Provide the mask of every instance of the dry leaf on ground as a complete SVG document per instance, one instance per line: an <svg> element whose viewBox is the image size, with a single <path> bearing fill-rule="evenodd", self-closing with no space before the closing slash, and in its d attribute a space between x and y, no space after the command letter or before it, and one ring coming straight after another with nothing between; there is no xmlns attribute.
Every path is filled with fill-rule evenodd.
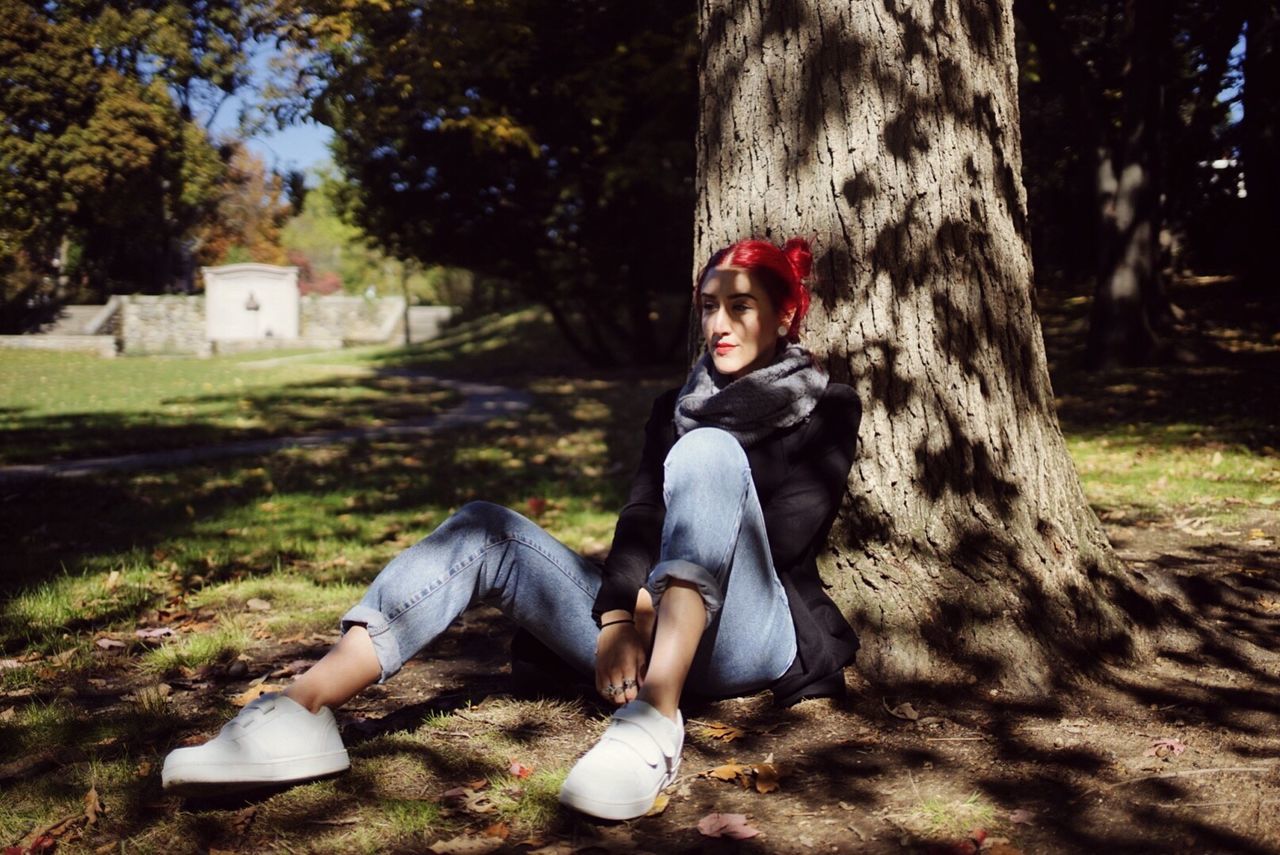
<svg viewBox="0 0 1280 855"><path fill-rule="evenodd" d="M455 810L477 814L493 813L497 808L487 794L478 793L472 786L462 786L448 790L441 795L439 800Z"/></svg>
<svg viewBox="0 0 1280 855"><path fill-rule="evenodd" d="M124 642L111 638L103 637L95 640L95 645L99 648L104 650L121 649L126 646Z"/></svg>
<svg viewBox="0 0 1280 855"><path fill-rule="evenodd" d="M246 603L246 607L252 611L268 611L272 609L272 605L270 602L260 598L250 598Z"/></svg>
<svg viewBox="0 0 1280 855"><path fill-rule="evenodd" d="M889 706L887 700L882 698L882 704L887 712L893 717L914 722L920 718L919 714L910 702L905 702L893 707Z"/></svg>
<svg viewBox="0 0 1280 855"><path fill-rule="evenodd" d="M1010 822L1017 824L1025 824L1029 825L1033 824L1036 815L1034 811L1024 808L1019 808L1010 812L1009 817Z"/></svg>
<svg viewBox="0 0 1280 855"><path fill-rule="evenodd" d="M725 781L735 781L745 789L754 789L760 793L769 793L780 789L779 780L785 776L787 770L772 761L772 754L765 762L754 764L743 764L733 761L703 772L700 776Z"/></svg>
<svg viewBox="0 0 1280 855"><path fill-rule="evenodd" d="M728 743L746 736L748 731L735 726L720 722L713 721L699 724L696 731L699 736L722 741Z"/></svg>
<svg viewBox="0 0 1280 855"><path fill-rule="evenodd" d="M491 837L506 840L510 835L510 829L507 823L499 821L492 824L485 828L481 833L484 837Z"/></svg>
<svg viewBox="0 0 1280 855"><path fill-rule="evenodd" d="M94 825L102 814L106 814L106 809L102 804L95 787L91 787L84 797L85 809L84 815L86 820L86 824L90 826Z"/></svg>
<svg viewBox="0 0 1280 855"><path fill-rule="evenodd" d="M169 627L157 627L155 628L140 628L135 630L134 635L140 639L151 639L176 635L175 631Z"/></svg>
<svg viewBox="0 0 1280 855"><path fill-rule="evenodd" d="M663 813L667 807L670 801L670 795L663 793L659 793L650 809L646 812L645 816L650 817L657 816Z"/></svg>
<svg viewBox="0 0 1280 855"><path fill-rule="evenodd" d="M264 694L281 691L282 687L278 685L263 683L253 686L232 698L231 701L234 705L243 707Z"/></svg>
<svg viewBox="0 0 1280 855"><path fill-rule="evenodd" d="M514 759L512 759L508 770L511 775L517 778L521 779L529 777L532 773L533 769L521 763Z"/></svg>
<svg viewBox="0 0 1280 855"><path fill-rule="evenodd" d="M731 814L711 813L702 818L696 826L702 835L709 837L721 837L737 840L753 838L759 834L759 830L747 824L746 816L742 814Z"/></svg>

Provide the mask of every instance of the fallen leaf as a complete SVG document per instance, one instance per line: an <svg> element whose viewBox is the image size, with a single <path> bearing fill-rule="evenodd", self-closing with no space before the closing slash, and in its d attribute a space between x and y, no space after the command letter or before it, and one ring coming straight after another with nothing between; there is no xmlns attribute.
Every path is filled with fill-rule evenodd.
<svg viewBox="0 0 1280 855"><path fill-rule="evenodd" d="M93 826L97 821L100 815L107 812L101 802L95 787L91 787L84 797L85 809L84 814L87 826Z"/></svg>
<svg viewBox="0 0 1280 855"><path fill-rule="evenodd" d="M1025 824L1029 825L1033 824L1036 813L1030 809L1020 808L1010 812L1009 817L1010 822L1017 824Z"/></svg>
<svg viewBox="0 0 1280 855"><path fill-rule="evenodd" d="M1144 756L1159 757L1163 758L1170 755L1177 756L1185 752L1187 745L1176 738L1162 738L1153 741L1150 747L1144 752Z"/></svg>
<svg viewBox="0 0 1280 855"><path fill-rule="evenodd" d="M779 790L779 773L774 764L770 763L752 765L752 770L754 774L754 784L757 792L764 794Z"/></svg>
<svg viewBox="0 0 1280 855"><path fill-rule="evenodd" d="M505 840L510 836L510 829L507 823L499 821L492 824L484 829L481 834L486 837L492 837Z"/></svg>
<svg viewBox="0 0 1280 855"><path fill-rule="evenodd" d="M916 721L919 719L919 714L910 702L905 702L894 707L889 707L887 702L882 698L882 704L887 712L892 716L903 720Z"/></svg>
<svg viewBox="0 0 1280 855"><path fill-rule="evenodd" d="M512 759L508 770L510 774L517 778L521 779L529 777L532 773L533 769L513 759Z"/></svg>
<svg viewBox="0 0 1280 855"><path fill-rule="evenodd" d="M230 702L236 706L243 707L264 694L281 691L282 687L277 685L265 683L261 683L248 689L232 698Z"/></svg>
<svg viewBox="0 0 1280 855"><path fill-rule="evenodd" d="M478 837L463 835L446 840L439 841L429 846L429 851L442 855L487 855L502 848L505 844L502 839L493 837Z"/></svg>
<svg viewBox="0 0 1280 855"><path fill-rule="evenodd" d="M95 645L101 649L105 650L120 649L126 646L124 642L111 638L103 637L95 640Z"/></svg>
<svg viewBox="0 0 1280 855"><path fill-rule="evenodd" d="M722 837L737 840L741 840L753 838L759 834L759 830L747 824L745 814L731 814L711 813L702 818L697 825L699 832L704 836L716 838Z"/></svg>
<svg viewBox="0 0 1280 855"><path fill-rule="evenodd" d="M733 781L750 775L750 768L748 765L740 764L735 761L730 762L706 771L702 774L707 777L714 778L725 781Z"/></svg>
<svg viewBox="0 0 1280 855"><path fill-rule="evenodd" d="M697 728L698 735L728 743L746 736L747 731L732 725L714 721L704 723Z"/></svg>
<svg viewBox="0 0 1280 855"><path fill-rule="evenodd" d="M250 598L246 603L246 607L252 611L268 611L272 609L271 603L261 598Z"/></svg>
<svg viewBox="0 0 1280 855"><path fill-rule="evenodd" d="M477 792L469 786L452 788L441 795L441 800L457 810L477 814L485 814L495 812L497 807L487 795Z"/></svg>
<svg viewBox="0 0 1280 855"><path fill-rule="evenodd" d="M135 637L142 639L148 639L172 636L176 634L172 628L166 627L159 627L147 629L141 628L135 630Z"/></svg>
<svg viewBox="0 0 1280 855"><path fill-rule="evenodd" d="M650 817L657 816L663 813L667 807L670 801L670 796L664 793L659 793L650 809L646 812L645 816Z"/></svg>

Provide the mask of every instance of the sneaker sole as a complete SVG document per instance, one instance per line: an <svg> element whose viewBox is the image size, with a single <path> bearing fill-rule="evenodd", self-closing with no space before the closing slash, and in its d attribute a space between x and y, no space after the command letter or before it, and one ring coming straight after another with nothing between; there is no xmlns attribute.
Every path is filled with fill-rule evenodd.
<svg viewBox="0 0 1280 855"><path fill-rule="evenodd" d="M165 791L180 793L185 792L207 794L306 781L345 771L350 767L349 754L344 751L262 763L183 763L172 770L166 765L162 772L162 786Z"/></svg>
<svg viewBox="0 0 1280 855"><path fill-rule="evenodd" d="M608 802L582 794L572 793L562 789L559 795L559 800L561 804L597 818L609 820L627 820L637 818L644 815L651 809L659 794L675 780L676 774L674 769L652 795L643 800L635 800L627 802Z"/></svg>

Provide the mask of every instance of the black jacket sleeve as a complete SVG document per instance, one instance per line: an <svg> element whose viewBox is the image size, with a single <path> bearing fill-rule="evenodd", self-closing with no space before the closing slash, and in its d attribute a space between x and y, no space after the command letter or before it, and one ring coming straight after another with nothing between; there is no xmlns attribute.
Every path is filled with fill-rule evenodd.
<svg viewBox="0 0 1280 855"><path fill-rule="evenodd" d="M593 616L598 625L603 613L617 609L634 611L637 595L649 572L659 559L661 532L665 515L665 504L663 496L663 463L672 443L672 415L678 388L659 396L654 402L645 430L645 438L640 463L631 485L628 501L619 514L609 555L604 564L602 585L593 606Z"/></svg>
<svg viewBox="0 0 1280 855"><path fill-rule="evenodd" d="M775 565L779 569L796 566L813 546L818 535L831 522L842 498L854 457L861 412L860 402L851 388L838 384L831 384L805 430L795 461L783 482L771 496L763 508L767 535Z"/></svg>

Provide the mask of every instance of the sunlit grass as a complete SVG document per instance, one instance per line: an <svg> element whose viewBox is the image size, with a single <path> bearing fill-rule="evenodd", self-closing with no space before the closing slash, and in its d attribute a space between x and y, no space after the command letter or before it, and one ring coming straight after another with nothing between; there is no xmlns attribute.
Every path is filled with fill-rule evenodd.
<svg viewBox="0 0 1280 855"><path fill-rule="evenodd" d="M173 673L185 668L197 668L203 665L230 661L250 646L252 639L247 629L235 620L223 619L218 626L209 630L187 634L147 652L140 660L140 666L146 671L157 674Z"/></svg>
<svg viewBox="0 0 1280 855"><path fill-rule="evenodd" d="M368 354L314 354L291 358L248 354L209 359L138 357L105 360L88 355L30 351L0 351L0 434L6 438L0 449L0 462L35 462L58 458L188 447L256 437L297 435L340 428L369 427L424 417L451 405L457 394L422 379L380 373Z"/></svg>
<svg viewBox="0 0 1280 855"><path fill-rule="evenodd" d="M1067 434L1068 446L1091 503L1101 507L1152 511L1202 506L1208 515L1226 517L1250 510L1273 509L1280 499L1280 456L1260 454L1239 446L1208 442L1192 438L1199 432L1186 425L1159 427L1129 425L1107 433L1084 437ZM1170 436L1182 437L1172 442Z"/></svg>
<svg viewBox="0 0 1280 855"><path fill-rule="evenodd" d="M977 828L989 829L995 818L995 807L976 792L963 799L950 799L939 796L930 796L922 799L905 819L905 824L913 831L924 836L951 837L964 837Z"/></svg>

